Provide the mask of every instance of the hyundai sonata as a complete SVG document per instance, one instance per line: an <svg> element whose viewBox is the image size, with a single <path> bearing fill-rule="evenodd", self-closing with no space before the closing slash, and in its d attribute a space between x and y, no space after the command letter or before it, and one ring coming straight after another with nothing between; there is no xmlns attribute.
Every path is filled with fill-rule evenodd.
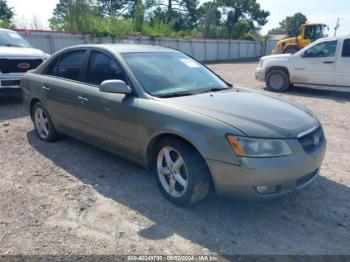
<svg viewBox="0 0 350 262"><path fill-rule="evenodd" d="M60 133L84 141L153 170L160 189L169 200L178 205L190 205L204 198L212 186L218 194L255 199L267 199L287 194L311 183L318 175L325 154L326 142L320 122L311 112L302 106L260 93L232 86L200 63L176 50L152 46L111 44L107 45L88 45L71 47L58 52L36 69L27 73L22 82L25 102L33 121L38 137L45 141L54 141Z"/></svg>

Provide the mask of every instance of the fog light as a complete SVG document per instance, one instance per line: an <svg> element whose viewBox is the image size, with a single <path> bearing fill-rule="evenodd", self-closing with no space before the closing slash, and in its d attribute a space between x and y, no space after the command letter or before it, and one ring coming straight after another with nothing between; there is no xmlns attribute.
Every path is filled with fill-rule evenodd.
<svg viewBox="0 0 350 262"><path fill-rule="evenodd" d="M276 186L256 186L255 189L258 193L263 194L268 194L275 193L276 191Z"/></svg>

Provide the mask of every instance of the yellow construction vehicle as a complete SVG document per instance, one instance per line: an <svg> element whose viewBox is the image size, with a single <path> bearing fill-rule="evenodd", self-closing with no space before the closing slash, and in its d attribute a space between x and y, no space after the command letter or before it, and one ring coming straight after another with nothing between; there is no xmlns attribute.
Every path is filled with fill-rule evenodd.
<svg viewBox="0 0 350 262"><path fill-rule="evenodd" d="M301 49L305 47L316 40L325 37L327 37L328 26L324 24L318 23L307 23L302 25L301 30L301 35L284 39L278 42L276 51L274 49L272 54L276 54L295 53Z"/></svg>

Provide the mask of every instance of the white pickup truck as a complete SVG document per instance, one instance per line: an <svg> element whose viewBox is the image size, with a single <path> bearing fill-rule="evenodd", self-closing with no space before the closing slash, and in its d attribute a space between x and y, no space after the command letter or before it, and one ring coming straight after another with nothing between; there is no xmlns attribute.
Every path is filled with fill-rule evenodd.
<svg viewBox="0 0 350 262"><path fill-rule="evenodd" d="M328 38L321 39L308 46L294 54L286 54L261 57L259 66L256 70L256 79L265 82L268 89L272 91L279 92L285 91L291 86L297 86L310 87L320 89L343 91L350 91L350 36L346 37Z"/></svg>
<svg viewBox="0 0 350 262"><path fill-rule="evenodd" d="M0 96L5 95L16 95L21 92L20 85L20 81L25 72L34 69L50 56L42 51L34 48L24 39L16 32L11 30L3 29L0 28Z"/></svg>

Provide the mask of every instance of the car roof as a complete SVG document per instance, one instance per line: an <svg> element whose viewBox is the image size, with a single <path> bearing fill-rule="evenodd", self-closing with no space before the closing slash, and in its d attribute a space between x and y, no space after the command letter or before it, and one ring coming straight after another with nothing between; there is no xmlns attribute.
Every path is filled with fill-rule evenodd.
<svg viewBox="0 0 350 262"><path fill-rule="evenodd" d="M100 48L105 49L112 50L117 53L133 53L154 52L178 52L177 50L169 48L158 46L149 45L133 44L88 44L84 45L78 45L69 47L64 50L66 50L80 48Z"/></svg>

